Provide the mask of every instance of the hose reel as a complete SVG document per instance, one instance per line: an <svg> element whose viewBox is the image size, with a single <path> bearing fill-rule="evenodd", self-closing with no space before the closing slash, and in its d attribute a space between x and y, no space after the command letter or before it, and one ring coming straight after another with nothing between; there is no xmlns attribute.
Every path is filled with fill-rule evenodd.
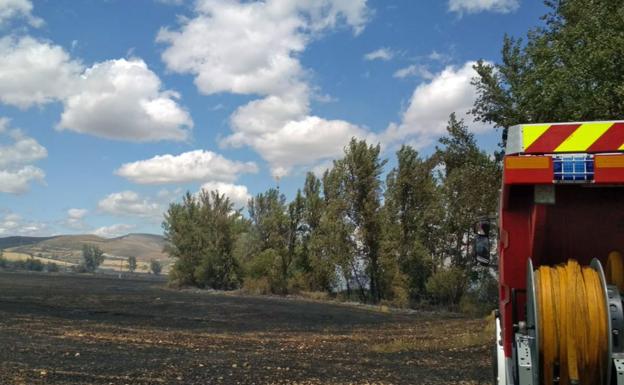
<svg viewBox="0 0 624 385"><path fill-rule="evenodd" d="M574 260L555 266L540 266L534 270L531 260L528 261L527 276L527 301L526 322L516 335L517 375L519 384L546 385L611 385L612 374L616 376L613 383L624 384L624 313L619 288L611 283L621 283L624 289L624 262L621 256L619 262L610 255L606 276L599 260L594 259L590 266L581 266ZM622 277L618 282L611 278L617 275Z"/></svg>

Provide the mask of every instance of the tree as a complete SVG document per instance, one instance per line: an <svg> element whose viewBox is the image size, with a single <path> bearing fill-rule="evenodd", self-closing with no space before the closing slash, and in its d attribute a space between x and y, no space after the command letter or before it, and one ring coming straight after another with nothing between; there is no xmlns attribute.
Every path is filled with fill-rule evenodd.
<svg viewBox="0 0 624 385"><path fill-rule="evenodd" d="M313 290L330 290L335 289L339 291L344 287L350 297L355 282L360 290L361 300L366 300L363 281L358 283L357 266L355 255L355 245L352 236L354 229L353 224L348 222L347 213L348 206L344 188L345 184L344 171L339 162L335 161L332 168L324 172L322 180L323 200L321 204L323 209L313 232L310 233L309 245L310 267L310 283Z"/></svg>
<svg viewBox="0 0 624 385"><path fill-rule="evenodd" d="M463 120L457 120L453 113L450 117L447 129L448 135L438 140L443 146L436 149L436 156L442 170L440 174L442 204L444 209L444 215L441 224L444 236L439 240L444 243L441 248L441 261L450 258L452 265L463 269L468 268L471 262L470 253L470 247L473 235L472 228L473 223L480 217L488 217L496 214L501 173L500 164L478 148L473 135L469 131Z"/></svg>
<svg viewBox="0 0 624 385"><path fill-rule="evenodd" d="M433 162L429 160L422 160L417 152L410 146L402 146L397 153L397 166L389 172L387 178L384 205L384 257L389 260L385 260L385 267L388 283L395 281L402 281L395 270L398 268L408 286L409 296L416 301L425 290L425 284L431 272L431 256L434 250L427 249L428 239L433 230L433 226L437 223L437 212L431 210L437 207L437 201L439 192L433 176ZM393 288L398 288L396 283ZM397 264L396 268L391 264Z"/></svg>
<svg viewBox="0 0 624 385"><path fill-rule="evenodd" d="M345 150L345 157L336 163L343 170L344 184L347 201L347 215L355 227L355 233L358 255L362 258L368 278L368 283L371 299L376 302L382 298L381 285L381 275L379 259L380 251L381 214L381 206L382 184L380 177L387 160L380 160L380 146L367 145L366 141L353 138Z"/></svg>
<svg viewBox="0 0 624 385"><path fill-rule="evenodd" d="M82 251L83 265L86 272L90 272L92 273L96 271L98 267L102 264L105 258L103 251L96 246L95 245L85 244Z"/></svg>
<svg viewBox="0 0 624 385"><path fill-rule="evenodd" d="M255 233L255 237L258 241L260 253L256 254L252 259L262 258L263 263L267 261L270 255L278 260L271 262L271 268L276 270L271 273L271 287L274 292L285 293L287 289L287 283L290 266L293 260L294 248L298 218L300 209L293 207L292 217L291 219L287 208L285 196L276 189L271 188L264 193L259 194L249 202L249 215ZM250 263L257 263L253 259ZM264 253L267 249L271 252Z"/></svg>
<svg viewBox="0 0 624 385"><path fill-rule="evenodd" d="M137 260L135 256L130 256L127 261L128 265L128 270L132 273L136 270L137 266Z"/></svg>
<svg viewBox="0 0 624 385"><path fill-rule="evenodd" d="M176 259L170 277L174 280L181 284L186 284L197 285L195 274L195 269L199 264L205 243L206 234L202 232L200 225L200 205L196 198L188 192L184 195L181 203L171 203L165 215L162 225L167 242L165 248L170 257Z"/></svg>
<svg viewBox="0 0 624 385"><path fill-rule="evenodd" d="M240 229L241 215L239 211L234 211L232 202L225 195L221 195L218 191L207 191L203 190L196 197L187 192L182 203L171 203L163 223L164 234L168 242L165 250L176 260L171 273L171 277L180 284L189 284L201 287L210 287L216 289L231 289L239 286L242 280L240 267L233 255L233 249Z"/></svg>
<svg viewBox="0 0 624 385"><path fill-rule="evenodd" d="M475 66L478 76L474 81L479 94L472 113L480 120L502 128L502 146L506 143L508 128L513 125L523 123L624 119L624 24L621 19L624 9L621 1L605 0L548 0L544 3L551 9L543 18L545 25L529 31L525 41L505 36L502 49L502 63L492 64L481 61Z"/></svg>
<svg viewBox="0 0 624 385"><path fill-rule="evenodd" d="M338 228L342 220L337 213L327 213L329 201L321 196L323 185L318 177L309 171L304 182L303 196L302 240L301 253L298 263L299 269L305 273L308 288L313 291L329 291L334 288L336 271L331 250L334 240L330 238L340 237L341 231L335 232L328 227ZM344 240L339 241L344 244Z"/></svg>
<svg viewBox="0 0 624 385"><path fill-rule="evenodd" d="M150 263L150 269L153 274L159 276L162 270L162 266L160 262L156 260L151 260Z"/></svg>

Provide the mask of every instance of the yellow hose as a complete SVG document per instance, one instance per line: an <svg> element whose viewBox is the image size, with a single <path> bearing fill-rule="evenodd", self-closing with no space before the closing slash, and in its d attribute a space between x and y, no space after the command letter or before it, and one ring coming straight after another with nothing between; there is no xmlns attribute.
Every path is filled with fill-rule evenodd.
<svg viewBox="0 0 624 385"><path fill-rule="evenodd" d="M608 324L604 294L598 273L590 267L581 267L576 260L569 260L567 264L554 267L540 266L535 273L536 300L539 314L538 327L540 338L540 363L543 385L551 385L558 369L560 385L578 384L583 385L595 385L604 383L606 376L606 360L608 345Z"/></svg>
<svg viewBox="0 0 624 385"><path fill-rule="evenodd" d="M620 292L624 292L624 260L621 253L618 251L613 251L608 255L607 265L605 271L606 278L608 283L617 286Z"/></svg>

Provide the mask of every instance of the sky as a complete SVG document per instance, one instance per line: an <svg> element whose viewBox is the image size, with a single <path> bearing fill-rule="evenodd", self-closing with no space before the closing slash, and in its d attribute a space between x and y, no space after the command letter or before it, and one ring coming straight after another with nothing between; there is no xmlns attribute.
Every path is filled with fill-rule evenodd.
<svg viewBox="0 0 624 385"><path fill-rule="evenodd" d="M493 152L500 133L466 114L477 96L471 82L475 60L498 63L504 34L521 37L538 25L546 7L534 0L105 0L0 0L0 236L20 235L39 236L88 232L109 238L135 232L161 233L162 214L171 202L178 201L184 192L216 189L230 197L237 207L243 207L250 197L277 185L288 198L293 197L309 170L320 174L339 156L352 136L380 145L392 168L395 150L407 143L425 155L432 152L452 111L464 119L482 147Z"/></svg>

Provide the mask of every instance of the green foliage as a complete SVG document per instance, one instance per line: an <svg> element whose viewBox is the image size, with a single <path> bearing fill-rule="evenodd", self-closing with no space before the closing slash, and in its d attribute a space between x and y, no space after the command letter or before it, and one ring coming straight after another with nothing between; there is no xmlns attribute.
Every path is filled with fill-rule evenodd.
<svg viewBox="0 0 624 385"><path fill-rule="evenodd" d="M273 249L265 249L256 255L249 263L247 267L247 276L252 279L259 279L264 278L267 280L271 293L280 293L282 294L286 292L287 281L284 278L281 271L282 257L279 252Z"/></svg>
<svg viewBox="0 0 624 385"><path fill-rule="evenodd" d="M456 267L452 267L442 269L433 274L427 281L426 286L428 292L434 301L439 304L457 304L465 291L467 286L467 279L465 271L463 269Z"/></svg>
<svg viewBox="0 0 624 385"><path fill-rule="evenodd" d="M196 197L187 194L181 203L171 204L163 225L169 245L167 250L176 260L169 277L178 283L223 289L241 288L246 292L256 294L275 294L320 292L346 298L405 307L430 299L439 304L456 306L466 291L477 286L470 273L474 268L470 255L471 227L477 218L495 213L500 173L498 163L477 147L473 136L462 121L451 115L446 135L433 155L423 159L412 147L404 146L398 149L396 166L387 173L385 186L382 180L386 160L381 158L381 148L353 138L345 149L344 157L336 160L320 179L311 173L307 174L303 187L290 203L275 187L257 195L248 202L248 220L232 210L229 201L216 193L203 193Z"/></svg>
<svg viewBox="0 0 624 385"><path fill-rule="evenodd" d="M502 145L506 142L508 126L523 123L624 119L624 7L621 1L605 0L546 0L546 4L551 10L543 17L544 25L529 31L525 40L504 37L501 62L495 65L480 61L475 67L479 76L474 81L479 94L473 112L478 119L503 128Z"/></svg>
<svg viewBox="0 0 624 385"><path fill-rule="evenodd" d="M162 266L160 262L156 260L151 260L150 263L150 271L155 275L160 275L162 271Z"/></svg>
<svg viewBox="0 0 624 385"><path fill-rule="evenodd" d="M445 146L437 149L435 156L443 169L438 176L441 183L440 188L440 202L443 209L440 215L439 228L441 233L436 236L438 265L442 265L444 261L451 259L451 265L466 269L471 266L471 246L473 237L472 226L477 218L493 216L496 212L498 199L501 172L499 163L477 147L473 135L469 133L467 127L462 120L456 120L454 113L450 118L448 126L448 135L440 139L440 144Z"/></svg>
<svg viewBox="0 0 624 385"><path fill-rule="evenodd" d="M85 244L83 245L82 256L83 260L82 265L85 271L92 273L96 271L98 267L102 264L105 258L103 251L94 245Z"/></svg>
<svg viewBox="0 0 624 385"><path fill-rule="evenodd" d="M44 269L44 263L39 260L31 256L31 257L25 260L19 260L12 263L15 268L24 270L33 271L43 271Z"/></svg>
<svg viewBox="0 0 624 385"><path fill-rule="evenodd" d="M384 258L391 260L385 263L396 263L400 272L391 272L393 281L395 275L400 273L405 279L405 286L402 290L407 291L411 299L417 301L423 293L425 288L425 283L431 272L433 250L426 247L428 237L437 222L435 210L438 206L438 190L433 175L434 163L430 160L422 160L414 149L408 146L402 146L397 153L397 166L389 172L386 181L387 187L385 192L384 219Z"/></svg>
<svg viewBox="0 0 624 385"><path fill-rule="evenodd" d="M46 265L46 271L49 272L57 272L60 270L58 264L53 262L48 262Z"/></svg>
<svg viewBox="0 0 624 385"><path fill-rule="evenodd" d="M355 229L353 235L356 239L356 254L363 259L368 280L368 285L371 299L376 302L382 298L382 277L380 265L380 249L381 243L380 239L382 219L381 210L382 183L380 177L387 160L380 160L380 146L370 146L364 141L359 141L353 138L345 150L345 158L336 162L335 167L342 169L344 181L344 190L346 201L346 212L348 220L354 225Z"/></svg>
<svg viewBox="0 0 624 385"><path fill-rule="evenodd" d="M136 270L137 266L137 260L135 256L129 256L127 262L128 266L128 270L132 273Z"/></svg>
<svg viewBox="0 0 624 385"><path fill-rule="evenodd" d="M218 289L232 289L238 287L242 281L241 270L237 260L233 256L234 245L237 237L244 227L240 212L233 210L233 205L229 199L217 191L201 191L198 196L193 196L188 192L181 203L172 203L167 211L163 225L165 236L168 242L166 250L176 260L171 273L170 278L182 285L193 285Z"/></svg>

